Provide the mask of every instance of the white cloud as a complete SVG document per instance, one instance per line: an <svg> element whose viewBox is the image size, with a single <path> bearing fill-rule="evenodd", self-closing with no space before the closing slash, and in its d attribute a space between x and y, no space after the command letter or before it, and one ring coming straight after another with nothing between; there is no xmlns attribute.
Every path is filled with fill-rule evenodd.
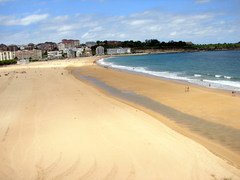
<svg viewBox="0 0 240 180"><path fill-rule="evenodd" d="M34 15L30 15L22 18L17 18L9 16L0 16L0 25L10 26L14 26L18 25L25 26L32 24L37 23L46 19L47 19L48 15L49 14L32 14Z"/></svg>
<svg viewBox="0 0 240 180"><path fill-rule="evenodd" d="M64 38L76 38L81 40L81 42L96 40L144 40L150 38L156 38L161 41L178 40L192 41L198 43L217 42L231 41L240 38L240 34L235 32L240 32L240 28L237 22L239 19L235 21L224 21L223 14L204 13L192 14L184 14L164 13L154 10L140 13L137 13L125 16L113 16L91 15L78 14L70 16L66 16L66 15L48 18L47 15L36 18L24 18L15 20L10 24L20 24L25 25L44 20L43 22L39 23L35 29L25 26L24 31L15 33L7 31L4 33L0 33L0 38L3 42L16 43L22 43L48 41L59 41ZM22 39L22 34L26 34L26 38ZM0 18L0 23L6 21Z"/></svg>

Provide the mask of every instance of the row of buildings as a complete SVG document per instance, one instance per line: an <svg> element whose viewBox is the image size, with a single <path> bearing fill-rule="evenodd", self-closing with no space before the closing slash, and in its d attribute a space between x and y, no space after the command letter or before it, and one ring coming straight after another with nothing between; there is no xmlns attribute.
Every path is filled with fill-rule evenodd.
<svg viewBox="0 0 240 180"><path fill-rule="evenodd" d="M105 50L103 46L97 46L97 42L88 42L84 45L81 45L79 40L65 39L64 39L59 43L57 44L53 42L48 42L37 44L36 45L32 43L25 45L20 46L14 45L7 46L3 44L0 44L0 61L5 60L12 60L12 59L33 61L36 60L47 60L67 58L84 57L88 56L92 56L93 54L92 50L94 49L95 51L95 55L99 56L107 54L108 55L123 54L127 54L131 53L131 49L129 48L110 48Z"/></svg>
<svg viewBox="0 0 240 180"><path fill-rule="evenodd" d="M20 60L26 59L27 60L41 60L42 58L42 52L43 51L39 50L33 49L35 50L26 50L10 51L0 51L0 61L7 60L11 60L15 59Z"/></svg>

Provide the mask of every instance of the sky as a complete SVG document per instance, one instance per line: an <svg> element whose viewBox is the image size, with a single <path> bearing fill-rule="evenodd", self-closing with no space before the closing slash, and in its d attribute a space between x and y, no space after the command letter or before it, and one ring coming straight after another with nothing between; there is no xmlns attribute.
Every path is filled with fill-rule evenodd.
<svg viewBox="0 0 240 180"><path fill-rule="evenodd" d="M240 0L0 0L0 43L8 44L17 44L38 43L48 41L59 42L63 39L78 39L83 43L87 41L108 40L136 40L157 39L160 41L190 41L197 44L214 43L234 43L240 41Z"/></svg>

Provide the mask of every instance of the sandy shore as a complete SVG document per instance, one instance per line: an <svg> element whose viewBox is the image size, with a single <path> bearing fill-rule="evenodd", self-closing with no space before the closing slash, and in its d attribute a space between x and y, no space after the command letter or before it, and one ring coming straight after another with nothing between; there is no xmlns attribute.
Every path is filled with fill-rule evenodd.
<svg viewBox="0 0 240 180"><path fill-rule="evenodd" d="M142 110L155 117L174 129L188 137L192 138L206 147L212 152L234 164L236 166L240 167L240 125L239 121L240 117L240 113L239 109L240 105L240 100L239 96L233 98L230 92L199 87L189 84L188 85L166 80L162 80L158 78L152 78L135 74L126 73L125 71L115 70L98 66L86 66L80 69L80 74L92 77L102 81L103 82L124 92L131 92L151 99L175 110L181 113L195 117L195 118L204 120L206 123L201 127L205 129L205 132L201 132L201 129L193 127L194 128L189 128L189 124L177 123L173 121L163 120L159 114L155 112L157 110L152 111L138 104L128 101L123 100L123 102ZM186 93L185 90L186 86L190 86L190 92ZM204 136L209 134L211 136Z"/></svg>
<svg viewBox="0 0 240 180"><path fill-rule="evenodd" d="M215 155L201 145L169 128L160 121L142 111L107 96L91 86L76 79L64 68L69 66L78 67L96 67L94 66L85 66L91 64L94 58L89 58L78 61L58 61L35 63L29 65L0 68L0 175L0 179L225 179L240 179L240 170L230 165L224 160ZM168 121L162 115L161 121ZM119 79L119 88L121 84Z"/></svg>

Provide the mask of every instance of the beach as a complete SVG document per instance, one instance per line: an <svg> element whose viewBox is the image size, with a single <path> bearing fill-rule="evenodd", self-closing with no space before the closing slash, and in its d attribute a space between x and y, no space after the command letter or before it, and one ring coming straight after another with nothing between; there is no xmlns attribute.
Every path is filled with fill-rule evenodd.
<svg viewBox="0 0 240 180"><path fill-rule="evenodd" d="M190 84L163 79L150 77L143 75L131 73L121 70L106 68L99 66L85 66L78 72L80 74L98 79L112 87L128 92L132 92L142 97L146 97L151 99L175 110L179 113L192 116L190 118L194 121L204 121L204 124L200 122L191 128L189 123L183 123L172 120L162 121L170 127L187 136L194 139L205 146L210 150L223 158L228 160L238 166L240 165L240 156L239 131L240 125L239 121L240 113L239 109L240 103L239 96L232 96L231 92L206 88ZM144 103L141 104L119 98L124 102L142 110L161 120L162 113L156 113L157 108L152 108L152 110L148 107L144 107ZM189 92L184 92L188 86L189 88ZM233 139L227 139L232 136L236 137ZM197 126L202 125L202 130ZM169 117L171 117L171 111ZM206 132L202 132L203 129ZM236 133L232 133L234 130Z"/></svg>
<svg viewBox="0 0 240 180"><path fill-rule="evenodd" d="M100 57L91 57L80 59L31 63L26 65L16 65L0 68L0 179L240 179L239 160L239 149L222 145L220 142L209 139L170 120L165 116L126 100L118 99L80 76L92 77L120 90L132 92L156 101L175 110L207 121L234 129L240 130L239 116L240 98L227 93L196 87L189 84L190 90L187 94L184 90L186 85L177 83L124 72L101 67L93 63Z"/></svg>

